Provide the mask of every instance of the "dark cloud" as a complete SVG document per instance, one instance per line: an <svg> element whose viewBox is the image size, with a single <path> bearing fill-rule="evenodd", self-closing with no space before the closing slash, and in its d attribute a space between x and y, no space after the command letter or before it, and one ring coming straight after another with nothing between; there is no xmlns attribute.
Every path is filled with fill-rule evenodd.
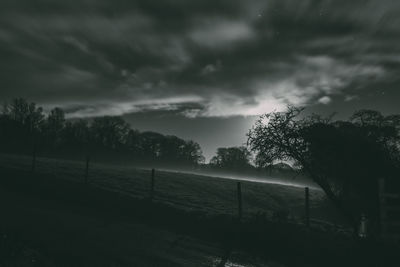
<svg viewBox="0 0 400 267"><path fill-rule="evenodd" d="M118 1L88 0L55 1L51 0L2 0L0 6L0 101L17 96L27 97L47 107L58 105L68 110L71 117L152 112L159 111L174 112L176 118L251 116L282 108L288 103L309 106L316 110L370 107L392 112L398 111L398 106L384 101L399 98L400 94L396 89L399 83L400 49L398 45L400 38L400 2L393 0L318 1L258 0L189 1L183 0L124 0ZM371 97L378 95L382 101L370 101Z"/></svg>

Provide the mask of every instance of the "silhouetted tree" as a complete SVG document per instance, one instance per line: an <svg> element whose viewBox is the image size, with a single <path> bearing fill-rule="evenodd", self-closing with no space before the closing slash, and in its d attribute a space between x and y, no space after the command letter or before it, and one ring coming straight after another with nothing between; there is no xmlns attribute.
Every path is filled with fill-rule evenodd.
<svg viewBox="0 0 400 267"><path fill-rule="evenodd" d="M21 98L18 98L13 100L10 105L4 105L2 114L1 125L3 129L1 132L2 149L5 151L12 150L15 152L31 152L32 146L36 143L42 127L45 116L41 107L36 107L35 103L29 103L25 100Z"/></svg>
<svg viewBox="0 0 400 267"><path fill-rule="evenodd" d="M151 132L146 132L140 133L139 131L131 130L127 133L126 142L126 146L129 152L141 161L144 162L158 162L171 165L190 166L195 166L204 162L204 158L199 144L193 141L186 141L175 136L165 136L159 133Z"/></svg>
<svg viewBox="0 0 400 267"><path fill-rule="evenodd" d="M40 107L36 107L36 103L28 103L25 99L17 98L12 103L10 107L9 113L12 119L20 125L29 133L33 133L34 131L38 131L43 122L44 118L43 109Z"/></svg>
<svg viewBox="0 0 400 267"><path fill-rule="evenodd" d="M217 168L228 170L239 171L243 171L248 169L252 167L250 163L251 154L246 147L240 146L242 147L238 147L218 148L217 151L217 155L213 157L210 161L211 165Z"/></svg>
<svg viewBox="0 0 400 267"><path fill-rule="evenodd" d="M125 140L130 129L129 124L124 121L121 117L115 116L104 116L102 117L94 118L90 128L91 135L93 136L93 140L95 144L102 146L105 148L113 149L117 149L121 148L125 144Z"/></svg>
<svg viewBox="0 0 400 267"><path fill-rule="evenodd" d="M185 145L185 141L175 136L163 136L160 140L160 145L159 147L160 149L158 157L163 161L168 162L168 161L172 162L176 162L180 160L184 160L184 158L182 155L183 149Z"/></svg>
<svg viewBox="0 0 400 267"><path fill-rule="evenodd" d="M137 130L130 129L127 134L127 135L125 139L125 145L127 149L129 152L130 153L136 156L140 156L141 152L141 146L140 142L141 140L141 133Z"/></svg>
<svg viewBox="0 0 400 267"><path fill-rule="evenodd" d="M196 166L200 164L203 164L205 160L204 156L202 155L202 151L200 145L197 143L191 140L187 141L185 141L183 147L181 147L180 156L181 160L182 158L183 163L186 163L192 166Z"/></svg>
<svg viewBox="0 0 400 267"><path fill-rule="evenodd" d="M148 131L149 132L144 132L141 134L140 143L141 152L145 159L155 161L153 160L157 160L161 154L161 142L164 137L162 134Z"/></svg>
<svg viewBox="0 0 400 267"><path fill-rule="evenodd" d="M160 163L177 166L188 166L193 167L205 161L200 146L196 142L183 140L175 136L165 136L161 134L152 132L141 132L131 129L129 124L120 117L116 116L106 116L90 119L66 120L64 111L60 108L54 108L45 116L41 108L21 98L17 98L12 101L10 105L4 103L0 115L0 149L5 152L13 152L32 153L32 145L39 144L42 155L61 156L83 156L95 156L100 159L120 159L125 158L142 163Z"/></svg>
<svg viewBox="0 0 400 267"><path fill-rule="evenodd" d="M55 149L59 146L60 146L63 141L63 132L65 125L65 115L63 110L57 107L53 109L52 109L48 115L43 127L44 128L43 132L47 143L50 148Z"/></svg>
<svg viewBox="0 0 400 267"><path fill-rule="evenodd" d="M6 102L4 102L2 106L2 107L1 111L0 116L3 117L9 116L9 104Z"/></svg>
<svg viewBox="0 0 400 267"><path fill-rule="evenodd" d="M87 154L89 147L89 124L87 120L80 119L75 121L67 121L64 128L62 136L63 136L63 141L64 149L70 154L76 152L80 154L84 153Z"/></svg>
<svg viewBox="0 0 400 267"><path fill-rule="evenodd" d="M377 179L383 176L392 176L398 168L399 142L399 132L393 116L385 117L378 112L372 111L360 111L355 113L349 121L332 121L332 118L324 118L315 115L298 118L303 109L293 107L289 107L286 112L274 112L263 115L249 132L248 137L248 145L256 154L256 163L264 168L278 161L293 161L299 166L324 190L326 194L343 212L354 224L361 211L366 212L375 220L378 216L378 193Z"/></svg>

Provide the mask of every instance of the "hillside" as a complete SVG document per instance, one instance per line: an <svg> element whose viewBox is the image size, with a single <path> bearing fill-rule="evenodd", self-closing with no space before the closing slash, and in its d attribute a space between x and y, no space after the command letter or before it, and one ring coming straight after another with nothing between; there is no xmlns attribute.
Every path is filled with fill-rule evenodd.
<svg viewBox="0 0 400 267"><path fill-rule="evenodd" d="M237 203L236 180L226 179L196 174L155 170L155 187L154 200L180 209L198 212L206 216L215 215L224 215L237 216ZM243 215L244 219L250 219L259 216L270 218L277 214L287 214L289 219L302 223L304 214L304 188L300 187L246 181L242 181ZM88 180L91 185L114 191L140 199L149 197L151 171L147 169L140 169L127 166L123 167L112 165L90 163ZM85 162L60 160L44 158L38 158L36 165L37 173L52 174L55 178L84 182ZM311 188L310 201L310 212L312 220L325 221L338 226L344 222L336 210L329 202L322 191ZM21 170L31 170L31 157L3 155L0 158L0 166Z"/></svg>
<svg viewBox="0 0 400 267"><path fill-rule="evenodd" d="M6 266L215 266L323 266L346 266L340 259L348 256L350 267L359 262L361 253L377 247L361 247L347 234L346 229L333 224L312 222L310 230L302 224L303 188L289 186L243 182L244 221L238 224L235 181L191 174L156 171L154 202L149 200L149 170L92 164L90 171L90 184L83 184L84 163L39 158L34 174L30 170L30 159L16 156L1 155L0 206L3 215L0 225L3 236L1 257ZM312 200L311 217L334 221L339 218L319 190L311 190ZM326 258L336 255L330 263L326 262ZM379 259L382 254L374 254L374 260ZM382 249L381 253L390 253Z"/></svg>

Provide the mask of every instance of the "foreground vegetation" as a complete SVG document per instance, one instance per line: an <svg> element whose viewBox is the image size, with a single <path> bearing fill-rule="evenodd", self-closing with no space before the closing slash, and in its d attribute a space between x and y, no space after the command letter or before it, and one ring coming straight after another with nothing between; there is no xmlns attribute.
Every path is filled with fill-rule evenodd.
<svg viewBox="0 0 400 267"><path fill-rule="evenodd" d="M261 202L257 202L248 195L243 197L246 208L247 217L241 224L236 220L234 182L207 177L167 172L156 172L156 201L148 200L149 171L145 170L116 168L112 166L94 165L89 185L82 184L82 163L40 159L35 174L28 169L28 159L21 158L17 163L16 158L2 155L0 171L0 206L3 217L0 223L1 231L17 238L3 244L12 252L16 241L22 249L32 254L3 255L2 261L15 262L19 255L34 260L36 264L27 264L22 266L216 266L235 256L238 250L244 252L248 259L262 258L261 263L242 266L268 266L270 262L278 262L286 266L361 266L396 266L393 250L397 248L374 242L360 243L351 236L326 228L307 228L303 225L279 218L273 219L260 215L254 216L257 209L267 210L275 205L293 207L300 206L302 190L298 188L283 187L278 185L264 185L251 187L251 183L245 183L243 188L249 188L251 193L259 196ZM317 213L316 206L323 206L324 201L314 199L312 212ZM226 190L226 199L219 197L221 190ZM212 261L207 255L219 259Z"/></svg>
<svg viewBox="0 0 400 267"><path fill-rule="evenodd" d="M156 170L155 175L155 187L154 200L183 210L196 212L205 216L216 215L228 215L232 217L237 217L237 200L236 181L196 174ZM287 186L276 184L258 183L242 181L243 212L244 219L248 220L257 216L262 216L270 219L279 217L281 219L300 223L304 222L304 187ZM150 194L150 179L151 173L150 169L141 169L117 165L98 164L91 162L89 168L89 175L88 180L91 185L103 188L141 199L148 198ZM55 178L76 181L84 184L85 161L73 161L39 158L36 164L36 172L51 175ZM325 221L327 225L340 227L345 225L343 219L325 197L323 191L311 188L311 197L310 208L311 218L316 221ZM32 162L31 157L0 154L0 166L6 166L11 169L25 170L30 171ZM296 182L295 178L290 182Z"/></svg>

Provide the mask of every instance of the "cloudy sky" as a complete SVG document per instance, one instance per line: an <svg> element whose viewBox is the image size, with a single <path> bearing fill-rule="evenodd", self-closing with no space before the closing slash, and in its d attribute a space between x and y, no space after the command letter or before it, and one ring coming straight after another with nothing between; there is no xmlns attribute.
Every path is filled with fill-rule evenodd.
<svg viewBox="0 0 400 267"><path fill-rule="evenodd" d="M0 0L0 100L3 102L20 95L48 109L55 106L63 107L71 118L104 115L123 115L136 129L157 131L193 139L201 144L206 157L210 158L218 146L240 145L246 140L245 135L257 115L274 110L281 110L288 104L307 106L308 110L324 113L338 112L340 116L346 116L356 109L365 108L378 109L385 113L400 113L400 92L397 88L400 82L400 0L337 0L333 1L291 0L122 0L73 0L65 1L43 0Z"/></svg>

